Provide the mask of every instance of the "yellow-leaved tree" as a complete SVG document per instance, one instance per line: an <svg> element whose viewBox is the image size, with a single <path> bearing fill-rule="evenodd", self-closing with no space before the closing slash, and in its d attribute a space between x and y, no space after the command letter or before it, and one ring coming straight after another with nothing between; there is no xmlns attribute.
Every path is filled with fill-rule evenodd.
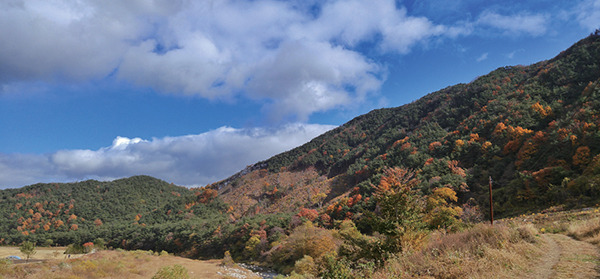
<svg viewBox="0 0 600 279"><path fill-rule="evenodd" d="M427 197L425 221L431 229L437 229L442 228L448 230L453 230L462 222L459 218L462 213L462 209L458 206L451 204L457 202L458 199L454 190L448 187L441 187L434 190L432 194Z"/></svg>

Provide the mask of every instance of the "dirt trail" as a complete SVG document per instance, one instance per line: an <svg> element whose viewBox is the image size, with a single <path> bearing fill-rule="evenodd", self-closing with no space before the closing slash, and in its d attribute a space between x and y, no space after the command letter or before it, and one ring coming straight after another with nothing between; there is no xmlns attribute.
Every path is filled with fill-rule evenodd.
<svg viewBox="0 0 600 279"><path fill-rule="evenodd" d="M589 243L576 240L564 235L558 234L543 234L542 238L545 242L545 252L529 271L519 278L537 278L541 279L550 278L554 279L567 278L600 278L600 274L597 269L600 263L600 254L597 247Z"/></svg>

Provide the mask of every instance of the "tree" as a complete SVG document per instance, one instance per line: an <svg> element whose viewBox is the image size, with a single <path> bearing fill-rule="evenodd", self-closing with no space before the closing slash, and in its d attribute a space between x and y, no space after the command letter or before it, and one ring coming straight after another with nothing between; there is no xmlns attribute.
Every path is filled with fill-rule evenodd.
<svg viewBox="0 0 600 279"><path fill-rule="evenodd" d="M451 229L455 229L455 226L459 224L460 220L459 217L462 213L462 209L456 205L452 205L451 202L457 202L458 199L455 191L448 187L436 188L431 195L427 198L426 212L425 221L427 222L430 228L434 229L438 228Z"/></svg>
<svg viewBox="0 0 600 279"><path fill-rule="evenodd" d="M19 249L20 249L20 252L24 254L26 257L27 261L28 261L30 257L36 253L34 244L33 243L29 241L24 241L26 242L23 242Z"/></svg>
<svg viewBox="0 0 600 279"><path fill-rule="evenodd" d="M403 168L396 167L385 170L379 185L375 187L375 192L374 197L377 202L377 209L378 215L373 220L373 225L374 229L386 236L381 248L385 251L395 253L411 246L419 246L423 240L424 234L420 231L424 228L423 217L423 210L424 208L422 199L418 194L415 189L419 182L415 177L415 172Z"/></svg>

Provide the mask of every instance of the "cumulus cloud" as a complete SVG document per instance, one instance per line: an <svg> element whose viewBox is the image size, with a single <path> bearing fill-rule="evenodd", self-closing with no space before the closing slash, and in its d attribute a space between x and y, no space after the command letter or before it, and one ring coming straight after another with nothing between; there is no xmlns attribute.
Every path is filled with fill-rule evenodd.
<svg viewBox="0 0 600 279"><path fill-rule="evenodd" d="M518 35L525 34L535 36L539 36L546 33L549 20L549 16L542 14L532 14L524 13L508 15L503 15L489 10L484 12L478 17L477 23L484 26L487 26L501 30L507 35Z"/></svg>
<svg viewBox="0 0 600 279"><path fill-rule="evenodd" d="M83 0L79 1L11 0L0 4L0 83L7 83L39 80L69 82L104 78L112 75L142 87L149 87L161 92L199 96L210 99L230 99L240 95L269 102L267 109L275 117L291 115L304 120L312 113L360 102L367 95L378 91L385 77L385 68L359 51L359 43L368 42L373 44L382 52L407 53L416 45L434 37L452 37L470 32L463 28L436 24L424 17L409 16L405 9L391 0L372 1L336 0L322 2L261 0L255 1L218 0L212 1L119 1Z"/></svg>
<svg viewBox="0 0 600 279"><path fill-rule="evenodd" d="M41 155L19 154L0 154L0 188L16 187L39 182L62 182L87 179L108 180L142 174L150 175L180 185L204 185L226 178L247 166L298 146L333 128L335 126L311 124L289 124L278 129L258 128L240 129L224 127L201 134L176 137L155 138L150 140L134 138L117 137L110 146L95 150L62 150L51 154Z"/></svg>

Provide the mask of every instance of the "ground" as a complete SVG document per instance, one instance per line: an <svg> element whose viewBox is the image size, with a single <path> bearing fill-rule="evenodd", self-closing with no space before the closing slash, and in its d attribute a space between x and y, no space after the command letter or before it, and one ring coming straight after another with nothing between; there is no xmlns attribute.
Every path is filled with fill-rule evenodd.
<svg viewBox="0 0 600 279"><path fill-rule="evenodd" d="M64 259L64 256L55 258L53 253L56 249L39 249L38 253L35 258L43 261L34 261L30 263L17 264L5 269L0 265L0 278L30 278L34 279L41 278L152 278L162 267L178 265L185 267L190 278L204 278L208 279L227 278L259 278L257 275L241 267L224 268L220 266L221 260L200 261L169 255L158 256L146 251L102 251L77 258ZM17 247L1 247L2 255L19 255Z"/></svg>

